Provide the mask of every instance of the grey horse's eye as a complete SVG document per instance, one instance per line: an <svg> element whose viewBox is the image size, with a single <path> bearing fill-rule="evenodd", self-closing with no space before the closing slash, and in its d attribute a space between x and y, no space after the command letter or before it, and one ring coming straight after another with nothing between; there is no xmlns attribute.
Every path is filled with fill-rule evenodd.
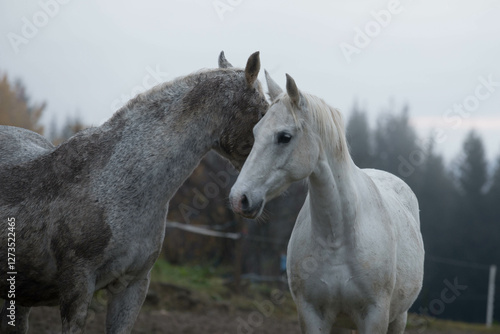
<svg viewBox="0 0 500 334"><path fill-rule="evenodd" d="M289 133L283 132L279 132L277 138L278 144L284 144L289 143L292 137Z"/></svg>

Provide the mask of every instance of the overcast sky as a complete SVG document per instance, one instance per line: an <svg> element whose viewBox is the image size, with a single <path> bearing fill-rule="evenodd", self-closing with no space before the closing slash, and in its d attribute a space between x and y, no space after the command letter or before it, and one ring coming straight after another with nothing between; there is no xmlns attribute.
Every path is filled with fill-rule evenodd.
<svg viewBox="0 0 500 334"><path fill-rule="evenodd" d="M147 89L158 81L165 81L204 68L216 67L219 51L224 50L228 59L234 65L243 67L252 51L260 50L262 64L283 87L286 73L290 73L301 89L319 96L342 111L347 119L356 98L366 108L373 126L378 114L393 104L398 109L406 102L410 107L411 120L423 139L436 130L440 144L436 148L451 160L459 153L464 135L473 127L484 139L489 160L500 154L500 1L482 0L319 1L209 0L132 1L62 0L23 0L1 0L0 8L0 71L23 81L34 101L47 101L48 105L43 122L48 125L54 117L61 123L70 115L78 114L85 124L98 125L138 91Z"/></svg>

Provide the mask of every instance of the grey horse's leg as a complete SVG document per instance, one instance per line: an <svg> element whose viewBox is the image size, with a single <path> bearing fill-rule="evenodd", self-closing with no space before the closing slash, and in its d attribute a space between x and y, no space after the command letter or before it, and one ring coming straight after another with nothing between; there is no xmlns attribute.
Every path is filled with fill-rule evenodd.
<svg viewBox="0 0 500 334"><path fill-rule="evenodd" d="M106 323L107 334L121 334L130 333L136 320L146 296L149 287L150 279L150 274L148 273L147 277L132 282L125 288L120 291L113 292L111 288L107 290L110 291L108 303Z"/></svg>
<svg viewBox="0 0 500 334"><path fill-rule="evenodd" d="M403 334L405 330L407 322L407 312L400 314L394 321L389 324L388 333L389 334Z"/></svg>
<svg viewBox="0 0 500 334"><path fill-rule="evenodd" d="M6 316L11 312L7 308L11 303L7 300L6 300L0 313L1 320L0 329L0 333L7 334L23 334L27 333L29 325L28 319L31 308L29 307L15 306L15 315L14 326L8 324L11 320Z"/></svg>
<svg viewBox="0 0 500 334"><path fill-rule="evenodd" d="M60 309L62 324L62 334L80 334L85 332L85 325L88 313L88 309L92 300L95 287L95 278L85 277L80 271L80 275L72 275L66 274L61 280L61 282L70 282L72 283L60 287Z"/></svg>

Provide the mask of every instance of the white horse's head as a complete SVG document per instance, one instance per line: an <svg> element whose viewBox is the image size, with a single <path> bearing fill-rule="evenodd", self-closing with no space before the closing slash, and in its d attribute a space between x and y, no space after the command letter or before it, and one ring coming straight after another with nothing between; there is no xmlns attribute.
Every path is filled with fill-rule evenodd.
<svg viewBox="0 0 500 334"><path fill-rule="evenodd" d="M292 182L307 178L315 169L322 152L332 153L338 155L347 150L341 117L338 111L330 107L322 100L314 96L300 92L293 78L287 74L286 93L272 80L266 71L266 78L269 89L269 94L273 102L269 110L253 129L255 140L253 147L230 194L230 201L233 211L249 218L255 218L260 215L266 202L274 198L287 189Z"/></svg>

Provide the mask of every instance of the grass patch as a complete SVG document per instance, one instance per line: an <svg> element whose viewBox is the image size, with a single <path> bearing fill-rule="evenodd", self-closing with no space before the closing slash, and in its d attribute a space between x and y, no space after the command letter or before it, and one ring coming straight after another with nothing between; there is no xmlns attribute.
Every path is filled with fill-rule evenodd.
<svg viewBox="0 0 500 334"><path fill-rule="evenodd" d="M500 327L498 324L494 324L489 330L484 324L471 323L433 318L431 317L425 317L415 314L409 314L407 329L423 329L424 334L426 329L430 329L438 331L445 333L452 331L467 333L500 333Z"/></svg>
<svg viewBox="0 0 500 334"><path fill-rule="evenodd" d="M172 284L192 290L196 292L207 293L214 296L227 293L228 289L224 284L224 280L222 277L226 276L231 271L226 268L215 268L207 266L193 265L195 266L178 266L170 264L168 261L160 258L155 263L151 272L151 278L153 282L159 282Z"/></svg>
<svg viewBox="0 0 500 334"><path fill-rule="evenodd" d="M228 278L232 276L232 269L228 267L213 268L209 266L191 265L176 266L171 264L165 260L160 258L155 264L151 273L153 282L167 283L188 289L199 296L204 300L215 302L223 302L230 305L230 309L244 311L258 311L258 304L268 301L274 301L273 316L291 318L296 319L296 308L291 296L285 287L280 288L267 284L243 282L240 294L235 294L230 285L224 277ZM409 314L407 329L422 329L424 334L428 329L445 333L500 333L500 324L494 324L492 328L487 329L484 324L474 324L448 320L443 320L430 317L425 317L414 314ZM276 303L273 294L279 291L283 294L280 302Z"/></svg>
<svg viewBox="0 0 500 334"><path fill-rule="evenodd" d="M193 265L187 265L179 266L170 264L168 261L160 258L156 262L151 272L151 281L175 285L189 290L196 294L203 300L211 300L217 302L225 302L231 305L231 309L246 311L253 311L257 310L256 304L265 301L277 301L273 297L278 289L284 297L280 299L279 305L275 303L276 315L285 316L296 316L295 306L289 292L266 284L262 284L242 282L241 293L239 294L234 293L233 287L229 282L232 275L232 269L229 267L223 267L215 268L207 266Z"/></svg>

